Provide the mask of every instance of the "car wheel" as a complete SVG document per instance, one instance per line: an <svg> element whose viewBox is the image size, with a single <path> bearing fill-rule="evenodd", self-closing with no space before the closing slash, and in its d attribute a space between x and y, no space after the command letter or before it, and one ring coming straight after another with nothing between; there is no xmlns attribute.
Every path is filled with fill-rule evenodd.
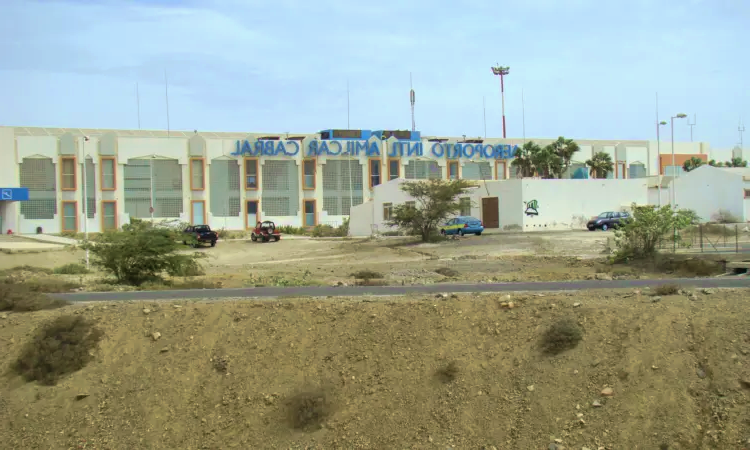
<svg viewBox="0 0 750 450"><path fill-rule="evenodd" d="M458 234L463 237L464 235L464 234L463 230L459 230Z"/></svg>
<svg viewBox="0 0 750 450"><path fill-rule="evenodd" d="M481 236L482 232L478 232L474 234L478 235L476 236Z"/></svg>
<svg viewBox="0 0 750 450"><path fill-rule="evenodd" d="M278 242L280 239L278 236L274 236L273 240L275 241L273 242Z"/></svg>
<svg viewBox="0 0 750 450"><path fill-rule="evenodd" d="M257 241L257 237L253 232L251 235L251 241L255 242Z"/></svg>
<svg viewBox="0 0 750 450"><path fill-rule="evenodd" d="M214 247L216 246L216 242L218 241L212 240L210 245L212 246L210 247Z"/></svg>
<svg viewBox="0 0 750 450"><path fill-rule="evenodd" d="M602 226L602 231L606 231L608 230L608 226L605 224L603 225Z"/></svg>
<svg viewBox="0 0 750 450"><path fill-rule="evenodd" d="M446 231L444 230L440 230L440 234L443 236L447 235L446 234Z"/></svg>

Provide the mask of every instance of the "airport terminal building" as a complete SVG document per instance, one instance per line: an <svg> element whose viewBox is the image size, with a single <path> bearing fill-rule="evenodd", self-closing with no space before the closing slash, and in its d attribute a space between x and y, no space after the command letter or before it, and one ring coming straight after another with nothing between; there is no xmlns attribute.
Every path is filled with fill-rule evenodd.
<svg viewBox="0 0 750 450"><path fill-rule="evenodd" d="M522 139L421 136L419 132L376 130L327 130L312 134L81 129L64 128L0 127L0 150L4 163L0 168L0 188L16 194L0 201L0 230L18 234L99 231L116 228L134 218L177 220L233 230L252 228L259 220L272 220L279 225L312 226L319 224L339 225L350 213L350 208L372 199L374 187L394 179L437 179L501 180L517 178L510 164L517 146L524 144ZM608 176L614 179L642 178L679 172L683 161L695 156L708 161L710 149L707 143L676 143L675 170L672 166L670 142L639 141L576 140L581 149L574 157L566 178L588 178L585 161L597 152L607 152L615 163L615 171ZM530 139L544 146L553 139Z"/></svg>

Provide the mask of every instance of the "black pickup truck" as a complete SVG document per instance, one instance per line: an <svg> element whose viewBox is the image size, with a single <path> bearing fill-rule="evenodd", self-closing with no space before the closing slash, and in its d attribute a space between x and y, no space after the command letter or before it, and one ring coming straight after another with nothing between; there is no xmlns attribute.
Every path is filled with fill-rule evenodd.
<svg viewBox="0 0 750 450"><path fill-rule="evenodd" d="M194 225L192 226L188 226L183 232L185 235L193 235L189 240L194 246L196 246L201 243L210 243L211 247L215 246L218 239L218 234L210 229L209 225ZM182 243L188 244L188 238L186 236Z"/></svg>

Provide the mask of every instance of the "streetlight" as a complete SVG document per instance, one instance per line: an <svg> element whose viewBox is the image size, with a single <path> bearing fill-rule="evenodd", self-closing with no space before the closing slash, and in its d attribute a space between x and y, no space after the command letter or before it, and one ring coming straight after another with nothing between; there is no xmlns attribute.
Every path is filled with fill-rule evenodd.
<svg viewBox="0 0 750 450"><path fill-rule="evenodd" d="M509 74L509 66L499 66L499 64L491 68L493 75L500 77L501 85L502 114L503 136L504 140L506 137L506 125L504 105L504 76Z"/></svg>
<svg viewBox="0 0 750 450"><path fill-rule="evenodd" d="M676 207L675 178L676 178L675 173L676 173L675 164L674 134L674 118L681 119L688 117L683 113L679 113L676 115L671 117L670 121L671 123L671 136L672 170L673 174L672 185L672 208Z"/></svg>
<svg viewBox="0 0 750 450"><path fill-rule="evenodd" d="M89 137L84 135L80 142L81 142L82 170L83 194L83 207L85 242L88 243L88 216L87 173L86 163L85 142L89 142ZM90 269L89 249L87 247L85 254L86 270Z"/></svg>

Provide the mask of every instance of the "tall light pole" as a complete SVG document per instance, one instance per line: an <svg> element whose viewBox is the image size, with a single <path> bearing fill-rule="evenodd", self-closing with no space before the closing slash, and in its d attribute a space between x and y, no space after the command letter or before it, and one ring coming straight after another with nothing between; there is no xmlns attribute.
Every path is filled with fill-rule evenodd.
<svg viewBox="0 0 750 450"><path fill-rule="evenodd" d="M83 201L83 207L85 242L88 243L88 204L87 187L88 189L87 180L86 158L85 147L85 142L89 141L89 136L83 136L81 140L82 166ZM87 270L90 268L89 251L87 247L85 254L85 261Z"/></svg>
<svg viewBox="0 0 750 450"><path fill-rule="evenodd" d="M691 124L689 117L687 123L690 128L690 139L692 143L693 141L693 128L696 124L697 123L696 119L696 115L694 113L694 118Z"/></svg>
<svg viewBox="0 0 750 450"><path fill-rule="evenodd" d="M499 66L499 64L491 68L493 75L500 77L501 85L501 91L502 113L503 137L506 138L506 124L504 104L504 76L509 74L509 66Z"/></svg>
<svg viewBox="0 0 750 450"><path fill-rule="evenodd" d="M671 123L671 141L672 165L673 177L671 185L672 187L672 208L674 209L676 206L676 195L675 182L676 176L675 159L674 136L674 118L681 119L687 117L687 115L683 113L679 113L676 115L671 117L670 121Z"/></svg>

